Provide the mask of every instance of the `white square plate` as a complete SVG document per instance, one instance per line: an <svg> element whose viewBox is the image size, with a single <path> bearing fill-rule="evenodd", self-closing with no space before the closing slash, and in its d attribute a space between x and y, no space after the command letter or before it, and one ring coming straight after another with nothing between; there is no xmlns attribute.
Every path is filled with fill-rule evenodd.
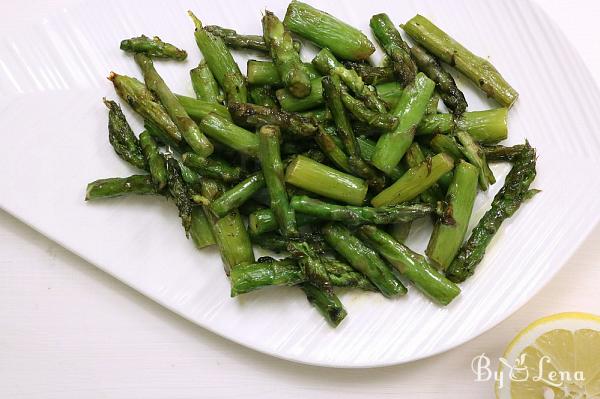
<svg viewBox="0 0 600 399"><path fill-rule="evenodd" d="M0 167L6 177L0 190L0 206L49 237L173 311L218 334L259 351L303 363L340 367L367 367L401 363L438 353L463 343L500 322L531 298L561 267L594 226L600 214L598 163L591 160L600 156L598 90L577 55L543 13L526 1L460 0L450 1L310 1L368 33L369 16L385 11L397 25L420 13L430 18L474 52L489 57L521 95L510 115L510 143L522 142L526 137L538 149L539 165L535 187L544 190L503 225L475 276L462 285L463 294L447 308L439 308L414 291L402 299L386 300L381 295L355 292L341 296L350 316L336 329L331 329L307 303L302 293L295 288L267 289L235 299L229 298L229 285L215 249L198 252L190 241L186 241L174 206L161 198L139 197L84 203L85 184L97 178L128 175L134 172L114 154L107 141L106 116L101 97L117 98L106 78L110 70L140 77L134 61L117 48L121 39L141 34L157 35L188 50L190 58L184 63L157 61L157 68L175 92L192 95L188 72L200 59L186 10L191 7L206 24L217 24L250 33L260 32L260 17L265 5L282 17L288 1L227 0L218 2L92 1L61 12L0 40L0 115L5 150L0 159ZM461 78L472 111L495 106ZM503 179L477 201L475 215L481 216L501 184ZM413 247L421 251L427 239L417 232L412 238ZM494 171L503 177L509 167L501 164ZM140 121L128 113L139 132Z"/></svg>

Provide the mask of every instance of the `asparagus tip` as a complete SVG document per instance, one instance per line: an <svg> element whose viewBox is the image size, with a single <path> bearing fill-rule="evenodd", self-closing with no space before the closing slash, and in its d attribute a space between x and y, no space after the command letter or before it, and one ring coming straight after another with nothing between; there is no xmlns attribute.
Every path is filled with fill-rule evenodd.
<svg viewBox="0 0 600 399"><path fill-rule="evenodd" d="M186 11L192 20L195 26L196 31L197 30L201 30L203 27L201 22L195 15L191 10Z"/></svg>

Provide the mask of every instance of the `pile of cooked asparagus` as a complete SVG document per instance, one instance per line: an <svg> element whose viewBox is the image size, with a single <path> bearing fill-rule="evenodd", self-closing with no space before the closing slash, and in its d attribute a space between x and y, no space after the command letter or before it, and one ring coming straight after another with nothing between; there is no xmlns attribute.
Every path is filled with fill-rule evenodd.
<svg viewBox="0 0 600 399"><path fill-rule="evenodd" d="M186 60L187 52L157 38L143 36L121 41L121 49L132 53L145 81L112 72L109 77L119 97L144 119L144 130L137 138L117 103L107 99L109 142L120 157L146 174L96 180L87 186L86 201L131 194L159 194L175 202L186 233L198 248L217 245L235 296L272 285L299 286L316 309L335 327L347 314L334 289L340 287L379 292L387 298L407 294L407 280L437 304L447 305L461 292L457 284L471 276L501 224L538 191L528 188L535 177L536 151L527 143L505 148L497 143L507 138L507 112L519 95L490 63L469 51L420 14L400 26L413 42L409 45L386 14L375 14L370 21L371 30L386 56L381 66L375 66L368 60L376 47L361 31L307 4L293 0L283 21L267 10L262 19L263 35L244 35L220 26L204 26L192 12L195 39L204 59L189 74L196 98L173 94L154 66L154 59ZM494 201L465 241L476 195L497 181L488 163L509 161L513 165ZM502 106L496 109L468 112L465 97L442 63L452 66ZM424 257L404 245L413 220L429 217L435 225ZM231 49L254 53L262 60L249 60L245 77L231 55ZM310 64L301 60L302 38L321 48ZM265 257L255 260L253 244L286 256L282 259Z"/></svg>

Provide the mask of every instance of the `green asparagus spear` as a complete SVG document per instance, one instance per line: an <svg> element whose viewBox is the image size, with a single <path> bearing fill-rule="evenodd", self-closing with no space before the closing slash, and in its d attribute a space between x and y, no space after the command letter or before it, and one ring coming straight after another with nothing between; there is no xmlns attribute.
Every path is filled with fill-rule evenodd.
<svg viewBox="0 0 600 399"><path fill-rule="evenodd" d="M455 116L459 116L464 113L467 107L467 103L463 94L457 86L451 74L445 70L436 58L430 54L424 49L418 45L415 45L410 49L412 57L420 71L422 71L432 80L436 83L436 87L440 94L446 106Z"/></svg>
<svg viewBox="0 0 600 399"><path fill-rule="evenodd" d="M406 85L410 84L415 78L417 72L417 68L411 57L409 48L402 38L400 34L391 21L387 14L382 13L373 16L370 21L370 26L379 43L385 51L389 58L392 66L400 82Z"/></svg>
<svg viewBox="0 0 600 399"><path fill-rule="evenodd" d="M453 179L447 193L446 200L451 211L454 224L443 224L438 221L435 226L428 245L426 252L429 258L442 269L446 269L450 264L456 255L465 237L477 192L477 184L479 172L477 168L461 159L456 166Z"/></svg>
<svg viewBox="0 0 600 399"><path fill-rule="evenodd" d="M426 160L424 155L419 144L415 142L413 142L407 151L405 155L405 160L408 167L411 168L416 167ZM435 183L422 193L419 195L422 201L433 206L440 200L443 198L443 194L437 183Z"/></svg>
<svg viewBox="0 0 600 399"><path fill-rule="evenodd" d="M205 30L222 39L228 47L241 50L253 50L264 53L269 53L270 50L264 40L263 36L259 35L246 35L238 34L235 30L213 25L203 27ZM301 43L298 41L293 41L294 51L299 52L301 48Z"/></svg>
<svg viewBox="0 0 600 399"><path fill-rule="evenodd" d="M504 220L512 216L518 209L522 202L530 198L531 194L529 187L536 175L536 157L535 150L527 142L523 151L514 161L513 167L506 177L504 185L495 197L490 208L484 215L473 230L467 242L462 246L457 255L446 271L447 278L455 282L463 282L474 273L476 267L482 260L487 247Z"/></svg>
<svg viewBox="0 0 600 399"><path fill-rule="evenodd" d="M401 273L414 283L417 288L433 300L442 305L448 305L460 292L460 288L441 274L421 255L414 252L407 247L393 239L393 237L374 226L363 226L359 229L360 237L370 245Z"/></svg>
<svg viewBox="0 0 600 399"><path fill-rule="evenodd" d="M310 283L303 283L301 287L309 301L333 327L337 327L346 316L347 313L337 296L332 292L328 292Z"/></svg>
<svg viewBox="0 0 600 399"><path fill-rule="evenodd" d="M137 53L142 53L150 57L159 58L168 58L180 61L187 59L187 52L171 44L164 42L157 36L150 38L144 35L143 35L129 39L122 40L120 44L120 49L128 52Z"/></svg>
<svg viewBox="0 0 600 399"><path fill-rule="evenodd" d="M110 178L97 180L88 184L86 190L86 195L85 200L94 200L102 198L109 198L132 194L155 194L156 191L150 175L133 175L125 178Z"/></svg>
<svg viewBox="0 0 600 399"><path fill-rule="evenodd" d="M364 34L355 28L322 11L316 9L307 4L297 1L293 1L289 4L284 21L285 26L292 32L297 34L312 41L323 48L329 48L336 56L346 60L363 60L368 58L375 50L374 46Z"/></svg>
<svg viewBox="0 0 600 399"><path fill-rule="evenodd" d="M224 193L210 204L209 208L216 216L223 217L231 211L239 207L257 191L265 186L265 180L261 172L257 172L244 180Z"/></svg>
<svg viewBox="0 0 600 399"><path fill-rule="evenodd" d="M142 71L147 88L158 98L181 133L184 139L194 151L203 156L209 156L213 151L213 145L200 130L196 124L189 116L177 98L171 91L154 67L151 58L139 53L133 56Z"/></svg>
<svg viewBox="0 0 600 399"><path fill-rule="evenodd" d="M294 196L291 200L291 207L299 214L303 214L315 216L322 220L337 221L351 225L374 224L386 224L411 221L432 214L434 210L431 206L423 204L405 205L397 205L379 208L348 206L337 205L325 202L305 196Z"/></svg>
<svg viewBox="0 0 600 399"><path fill-rule="evenodd" d="M283 83L276 66L272 61L268 61L248 60L247 65L247 75L248 83L255 85L281 86ZM322 77L311 63L303 63L306 72L311 80Z"/></svg>
<svg viewBox="0 0 600 399"><path fill-rule="evenodd" d="M279 110L275 108L266 107L247 103L235 103L230 105L229 109L234 121L239 124L248 126L259 127L266 124L276 125L281 129L298 136L313 136L317 131L317 126L314 121L298 114Z"/></svg>
<svg viewBox="0 0 600 399"><path fill-rule="evenodd" d="M292 258L288 258L277 260L271 258L267 259L262 258L256 263L244 264L230 270L231 293L231 297L246 293L268 286L291 286L299 284L306 280L304 273L298 265L296 260Z"/></svg>
<svg viewBox="0 0 600 399"><path fill-rule="evenodd" d="M466 112L459 118L455 120L453 114L442 114L426 115L418 126L416 133L417 135L438 134L448 134L455 130L461 130L466 131L477 141L481 143L495 143L503 140L507 138L507 108L500 108L484 111Z"/></svg>
<svg viewBox="0 0 600 399"><path fill-rule="evenodd" d="M326 129L319 125L317 135L315 136L315 140L328 159L338 168L347 173L352 173L353 171L348 157L344 151L340 148L341 140L339 145L336 143L335 136Z"/></svg>
<svg viewBox="0 0 600 399"><path fill-rule="evenodd" d="M279 226L274 213L270 208L265 208L254 211L248 215L248 227L251 234L257 235L278 230ZM314 224L319 222L318 218L308 215L300 214L296 214L297 227Z"/></svg>
<svg viewBox="0 0 600 399"><path fill-rule="evenodd" d="M200 157L199 155L192 153L183 153L182 158L185 165L191 168L203 176L227 182L232 182L239 181L241 177L241 169L238 167L233 167L226 162L215 157L207 158Z"/></svg>
<svg viewBox="0 0 600 399"><path fill-rule="evenodd" d="M453 159L445 153L440 153L416 166L411 168L399 179L392 185L380 193L371 200L373 206L378 207L397 204L413 199L433 185L440 177L451 170L454 165Z"/></svg>
<svg viewBox="0 0 600 399"><path fill-rule="evenodd" d="M349 61L344 62L344 64L347 68L353 69L361 78L366 84L373 85L379 85L377 84L392 82L396 80L394 69L391 67L378 67L372 66L364 63Z"/></svg>
<svg viewBox="0 0 600 399"><path fill-rule="evenodd" d="M140 169L145 170L148 168L146 161L143 155L137 138L133 132L122 111L120 106L114 101L103 99L104 103L109 110L109 120L108 125L109 137L109 141L115 151L123 160Z"/></svg>
<svg viewBox="0 0 600 399"><path fill-rule="evenodd" d="M523 152L526 146L521 144L507 147L500 145L488 146L482 147L488 161L492 162L505 161L511 162L518 156Z"/></svg>
<svg viewBox="0 0 600 399"><path fill-rule="evenodd" d="M361 136L357 138L358 143L360 148L362 157L367 161L370 162L375 151L376 143L373 141ZM405 170L400 163L394 168L386 174L394 181L398 179L405 173Z"/></svg>
<svg viewBox="0 0 600 399"><path fill-rule="evenodd" d="M437 153L445 153L449 155L456 161L464 158L464 156L460 149L458 144L453 136L440 134L435 134L429 143L429 144L433 150Z"/></svg>
<svg viewBox="0 0 600 399"><path fill-rule="evenodd" d="M397 117L391 115L386 112L385 113L374 111L368 108L360 101L351 96L345 89L342 89L341 96L342 101L346 109L351 112L354 117L358 120L364 122L370 126L383 131L395 130L397 128L399 121Z"/></svg>
<svg viewBox="0 0 600 399"><path fill-rule="evenodd" d="M166 162L167 178L167 185L170 197L173 199L179 211L179 215L182 221L183 228L188 236L191 224L191 215L193 207L193 203L189 197L186 185L182 178L180 170L177 161L173 158L167 158Z"/></svg>
<svg viewBox="0 0 600 399"><path fill-rule="evenodd" d="M298 261L298 263L305 275L308 282L328 293L333 293L333 288L324 263L321 256L305 242L298 242L293 240L288 243L288 250Z"/></svg>
<svg viewBox="0 0 600 399"><path fill-rule="evenodd" d="M285 237L294 237L298 235L294 210L290 207L284 181L284 168L280 154L280 131L276 126L270 125L264 125L259 131L260 144L259 149L259 158L265 181L270 197L270 206L276 216L279 225L280 231Z"/></svg>
<svg viewBox="0 0 600 399"><path fill-rule="evenodd" d="M266 11L262 19L264 41L270 49L270 53L278 72L285 87L295 96L299 98L303 98L309 95L311 88L310 79L297 51L294 48L291 34L285 30L282 22L270 11Z"/></svg>
<svg viewBox="0 0 600 399"><path fill-rule="evenodd" d="M258 138L255 134L235 125L230 121L217 114L211 113L202 119L199 126L205 134L222 144L237 151L249 156L254 157L258 156Z"/></svg>
<svg viewBox="0 0 600 399"><path fill-rule="evenodd" d="M397 116L400 120L398 127L393 131L384 133L379 139L377 143L376 149L371 161L374 166L388 174L399 162L413 140L416 127L424 116L427 104L433 92L435 84L422 73L418 73L413 82L409 84L403 92L400 100L391 113L392 115Z"/></svg>
<svg viewBox="0 0 600 399"><path fill-rule="evenodd" d="M295 158L288 166L286 172L286 182L300 188L317 194L322 196L354 205L360 206L364 201L368 188L364 180L339 171L300 155Z"/></svg>
<svg viewBox="0 0 600 399"><path fill-rule="evenodd" d="M202 119L212 113L216 114L227 119L232 119L227 108L221 104L192 98L187 96L180 95L176 95L177 99L184 108L187 114L198 123L200 123Z"/></svg>
<svg viewBox="0 0 600 399"><path fill-rule="evenodd" d="M495 178L486 160L485 154L481 148L467 132L461 131L456 132L456 136L461 145L459 147L464 156L468 161L479 169L479 183L481 188L485 191L489 186L491 184L495 183Z"/></svg>
<svg viewBox="0 0 600 399"><path fill-rule="evenodd" d="M322 232L327 243L344 258L358 271L364 274L381 292L385 297L392 297L406 294L407 290L398 279L375 252L366 246L346 228L339 224L329 224L322 228Z"/></svg>
<svg viewBox="0 0 600 399"><path fill-rule="evenodd" d="M132 109L159 129L175 143L181 142L182 137L180 132L163 106L156 102L152 94L143 83L134 78L118 74L111 72L108 78L113 84L118 95L126 102L130 105Z"/></svg>
<svg viewBox="0 0 600 399"><path fill-rule="evenodd" d="M274 91L271 86L262 85L260 86L251 85L248 90L248 94L250 99L252 103L260 106L276 108L278 107ZM235 102L230 105L236 104Z"/></svg>
<svg viewBox="0 0 600 399"><path fill-rule="evenodd" d="M190 76L193 88L196 95L197 99L211 103L221 104L224 100L223 94L222 94L217 82L205 61L201 61L197 67L190 70Z"/></svg>
<svg viewBox="0 0 600 399"><path fill-rule="evenodd" d="M378 98L376 90L372 86L366 85L360 77L354 70L345 68L334 56L329 49L325 48L320 51L315 57L312 62L319 72L325 75L335 75L349 87L351 91L363 101L371 110L383 113L387 112L385 102Z"/></svg>
<svg viewBox="0 0 600 399"><path fill-rule="evenodd" d="M213 75L225 92L228 102L247 102L247 88L245 79L223 40L204 29L200 20L189 10L188 13L195 25L195 40L201 52Z"/></svg>
<svg viewBox="0 0 600 399"><path fill-rule="evenodd" d="M518 94L504 79L491 63L485 59L477 56L464 47L423 16L417 15L407 22L403 27L404 31L413 39L441 60L455 67L483 90L488 96L493 98L503 106L509 107L516 101Z"/></svg>
<svg viewBox="0 0 600 399"><path fill-rule="evenodd" d="M391 82L379 84L375 87L378 97L386 103L389 109L393 110L401 99L403 91L403 86L398 82Z"/></svg>
<svg viewBox="0 0 600 399"><path fill-rule="evenodd" d="M190 230L190 236L198 250L215 244L216 242L213 235L210 224L202 208L200 207L194 207L192 210Z"/></svg>
<svg viewBox="0 0 600 399"><path fill-rule="evenodd" d="M367 291L378 291L376 287L367 279L365 275L357 271L351 266L344 262L331 258L324 257L323 260L325 263L327 272L331 282L335 287L354 288L358 288Z"/></svg>
<svg viewBox="0 0 600 399"><path fill-rule="evenodd" d="M204 208L205 214L210 223L214 238L216 242L227 271L231 271L236 267L243 264L254 263L255 261L252 245L243 221L238 211L234 210L221 219L216 216L205 207ZM208 179L202 179L202 195L212 201L218 198L220 194L224 191L224 186L219 181Z"/></svg>
<svg viewBox="0 0 600 399"><path fill-rule="evenodd" d="M326 101L337 127L337 131L349 156L348 159L351 170L357 175L366 179L369 185L377 191L381 191L384 186L384 180L375 169L364 161L361 156L359 147L351 125L350 119L346 113L342 100L342 84L340 78L335 75L324 77L322 81Z"/></svg>
<svg viewBox="0 0 600 399"><path fill-rule="evenodd" d="M299 112L306 111L324 104L323 91L320 77L316 79L311 80L311 90L309 95L303 98L297 98L288 90L283 88L276 91L276 96L283 110L291 112Z"/></svg>
<svg viewBox="0 0 600 399"><path fill-rule="evenodd" d="M164 157L160 154L158 147L151 135L146 130L140 134L139 142L144 156L148 164L148 168L153 181L157 190L160 191L167 185L167 174L165 161Z"/></svg>

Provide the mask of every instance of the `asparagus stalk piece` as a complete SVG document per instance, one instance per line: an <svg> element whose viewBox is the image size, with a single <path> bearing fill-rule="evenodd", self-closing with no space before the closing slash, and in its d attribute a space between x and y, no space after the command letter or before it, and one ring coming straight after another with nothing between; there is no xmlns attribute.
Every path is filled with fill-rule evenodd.
<svg viewBox="0 0 600 399"><path fill-rule="evenodd" d="M374 153L375 153L376 143L373 141L361 136L357 138L358 143L360 147L362 158L369 162L371 161ZM394 181L398 179L405 173L405 169L399 164L386 174Z"/></svg>
<svg viewBox="0 0 600 399"><path fill-rule="evenodd" d="M277 260L270 258L266 259L262 258L256 263L244 264L230 270L231 293L231 297L243 294L268 286L293 286L304 282L306 278L302 270L298 265L296 260L292 258L288 258Z"/></svg>
<svg viewBox="0 0 600 399"><path fill-rule="evenodd" d="M399 80L405 85L410 84L415 78L417 71L417 67L411 57L409 48L402 38L400 34L391 21L387 14L382 13L373 16L370 21L370 26L379 43L389 57L392 66Z"/></svg>
<svg viewBox="0 0 600 399"><path fill-rule="evenodd" d="M237 266L244 264L255 262L252 244L249 236L239 212L235 209L222 218L216 216L204 206L204 212L210 223L213 235L218 247L227 272L231 271ZM224 189L223 184L215 180L207 179L202 179L202 195L212 201L218 198Z"/></svg>
<svg viewBox="0 0 600 399"><path fill-rule="evenodd" d="M189 234L198 250L215 244L216 242L213 235L209 221L201 207L195 207L192 209L190 230Z"/></svg>
<svg viewBox="0 0 600 399"><path fill-rule="evenodd" d="M162 105L155 101L152 94L143 83L134 78L118 74L111 72L108 78L113 84L116 92L123 100L129 104L132 109L146 120L150 121L156 128L161 130L166 136L176 144L181 142L182 138L181 134L177 127L171 119L169 115Z"/></svg>
<svg viewBox="0 0 600 399"><path fill-rule="evenodd" d="M256 157L258 154L258 137L253 133L237 126L227 119L213 113L211 113L202 119L199 126L208 136L226 146L251 157Z"/></svg>
<svg viewBox="0 0 600 399"><path fill-rule="evenodd" d="M357 175L366 179L369 185L373 187L376 191L381 191L384 185L384 181L377 171L364 161L361 156L360 151L350 120L347 115L342 101L342 84L340 78L335 75L324 77L322 81L326 101L337 127L337 131L349 156L348 159L351 170Z"/></svg>
<svg viewBox="0 0 600 399"><path fill-rule="evenodd" d="M429 100L433 92L435 84L422 73L418 73L412 83L408 85L403 92L400 100L391 113L392 115L397 116L400 120L398 127L393 131L384 133L377 142L376 149L371 161L374 166L386 173L389 173L397 165L412 142L413 141L415 129L423 117Z"/></svg>
<svg viewBox="0 0 600 399"><path fill-rule="evenodd" d="M399 123L398 118L389 114L370 110L360 101L351 96L345 89L342 89L341 95L341 99L346 109L351 112L354 117L358 120L364 122L368 125L380 130L385 131L395 130Z"/></svg>
<svg viewBox="0 0 600 399"><path fill-rule="evenodd" d="M217 158L212 157L210 158L205 158L193 153L184 153L182 156L183 163L197 172L202 176L220 180L224 182L233 182L238 181L241 177L241 169L238 167L233 167L226 162Z"/></svg>
<svg viewBox="0 0 600 399"><path fill-rule="evenodd" d="M430 54L424 49L418 45L414 45L410 50L412 57L420 71L422 71L432 80L436 83L436 87L439 92L444 103L447 107L455 116L459 116L464 113L467 107L467 103L463 94L457 86L451 74L445 70L436 58Z"/></svg>
<svg viewBox="0 0 600 399"><path fill-rule="evenodd" d="M322 232L327 243L346 260L358 271L365 275L381 292L385 297L392 297L406 294L407 290L403 285L375 252L364 244L346 228L339 224L330 224L322 228Z"/></svg>
<svg viewBox="0 0 600 399"><path fill-rule="evenodd" d="M285 26L292 32L309 40L317 44L322 48L329 48L336 56L346 60L363 60L368 58L375 50L374 46L364 34L355 28L324 12L316 9L307 4L297 1L293 1L289 4L284 21Z"/></svg>
<svg viewBox="0 0 600 399"><path fill-rule="evenodd" d="M217 82L214 77L208 65L205 61L201 61L197 67L190 70L190 76L193 88L196 95L197 99L211 103L221 104L224 100L223 94L222 94ZM190 112L186 108L186 112Z"/></svg>
<svg viewBox="0 0 600 399"><path fill-rule="evenodd" d="M458 253L446 271L446 275L452 282L463 282L474 273L475 269L483 258L487 247L504 220L512 216L524 201L530 198L533 193L528 189L536 175L536 157L535 150L526 142L524 150L514 161L513 167L506 177L504 185L495 197L490 208L484 215L473 230L468 240L460 249Z"/></svg>
<svg viewBox="0 0 600 399"><path fill-rule="evenodd" d="M145 170L148 168L146 161L142 153L138 139L133 132L122 111L120 106L115 102L111 100L103 99L104 103L109 110L108 123L109 141L115 151L123 160L140 169Z"/></svg>
<svg viewBox="0 0 600 399"><path fill-rule="evenodd" d="M146 130L140 134L139 141L143 155L147 162L149 171L157 191L162 191L167 184L167 173L165 160L160 152L156 143L150 134Z"/></svg>
<svg viewBox="0 0 600 399"><path fill-rule="evenodd" d="M86 194L85 201L103 198L109 198L132 194L153 194L157 193L150 175L133 175L125 178L110 178L97 180L88 184L86 190Z"/></svg>
<svg viewBox="0 0 600 399"><path fill-rule="evenodd" d="M274 213L270 208L265 208L254 211L248 215L248 227L251 234L257 235L278 230L279 226ZM297 227L313 224L319 222L318 218L313 217L309 215L300 214L296 214Z"/></svg>
<svg viewBox="0 0 600 399"><path fill-rule="evenodd" d="M455 130L462 130L467 132L477 141L481 143L495 143L503 140L507 138L507 118L508 108L501 108L483 111L466 112L459 118L455 120L452 114L442 114L426 115L418 125L416 135L441 134L448 134Z"/></svg>
<svg viewBox="0 0 600 399"><path fill-rule="evenodd" d="M347 174L334 169L299 154L288 166L286 172L286 182L300 188L328 198L359 206L363 203L368 188L364 180Z"/></svg>
<svg viewBox="0 0 600 399"><path fill-rule="evenodd" d="M506 161L511 162L525 150L526 146L527 145L521 144L508 147L498 145L482 147L488 161L493 162L502 161Z"/></svg>
<svg viewBox="0 0 600 399"><path fill-rule="evenodd" d="M263 35L265 42L268 46L275 65L285 87L295 96L301 98L308 96L311 90L310 79L297 51L294 48L291 34L285 30L282 22L270 11L266 11L262 19Z"/></svg>
<svg viewBox="0 0 600 399"><path fill-rule="evenodd" d="M227 119L232 119L226 106L220 104L197 99L180 95L176 95L177 99L184 108L187 114L198 123L205 117L212 113L216 114Z"/></svg>
<svg viewBox="0 0 600 399"><path fill-rule="evenodd" d="M263 248L271 251L277 253L287 251L287 245L288 243L286 239L280 235L276 233L265 233L263 234L251 235L250 237L253 243Z"/></svg>
<svg viewBox="0 0 600 399"><path fill-rule="evenodd" d="M298 235L294 210L290 207L284 181L284 168L280 154L280 131L276 126L270 125L265 125L259 129L260 147L259 158L265 181L270 197L270 206L276 217L281 233L286 237L294 237Z"/></svg>
<svg viewBox="0 0 600 399"><path fill-rule="evenodd" d="M276 125L281 129L298 136L313 136L317 131L317 125L310 119L297 114L279 110L275 108L266 107L253 104L243 103L234 103L229 106L230 112L234 120L239 124L248 126L259 127L266 124Z"/></svg>
<svg viewBox="0 0 600 399"><path fill-rule="evenodd" d="M287 249L297 260L299 265L303 271L306 278L309 283L330 294L333 293L333 288L327 272L326 267L320 255L305 242L289 241Z"/></svg>
<svg viewBox="0 0 600 399"><path fill-rule="evenodd" d="M318 71L324 75L335 75L349 87L351 91L363 101L371 109L383 113L387 112L385 103L377 97L377 92L372 86L366 85L358 74L354 70L345 68L343 64L338 61L328 48L324 48L316 55L312 62Z"/></svg>
<svg viewBox="0 0 600 399"><path fill-rule="evenodd" d="M238 34L235 30L213 25L203 27L205 30L222 39L228 47L241 50L252 50L264 53L269 53L269 48L265 42L263 36L257 35L246 35ZM298 41L293 41L294 51L299 52L301 48L301 43Z"/></svg>
<svg viewBox="0 0 600 399"><path fill-rule="evenodd" d="M128 39L122 40L120 44L120 49L132 53L142 53L150 57L159 58L168 58L180 61L187 59L187 52L169 43L164 42L157 36L150 38L142 34L141 36Z"/></svg>
<svg viewBox="0 0 600 399"><path fill-rule="evenodd" d="M346 263L332 258L323 258L331 283L336 287L353 288L358 288L367 291L378 291L376 287L361 273L356 271L353 267Z"/></svg>
<svg viewBox="0 0 600 399"><path fill-rule="evenodd" d="M398 82L390 82L386 83L378 84L375 88L377 92L378 97L386 103L390 109L394 109L400 100L402 96L403 90L403 86Z"/></svg>
<svg viewBox="0 0 600 399"><path fill-rule="evenodd" d="M454 137L449 135L435 134L429 143L429 144L434 151L438 153L445 153L449 155L456 161L465 158L457 143Z"/></svg>
<svg viewBox="0 0 600 399"><path fill-rule="evenodd" d="M395 74L393 68L388 66L384 67L378 67L372 66L364 63L349 61L344 62L344 64L347 68L353 69L361 78L366 84L373 85L379 85L377 84L392 82L396 80Z"/></svg>
<svg viewBox="0 0 600 399"><path fill-rule="evenodd" d="M252 103L257 105L266 107L277 108L278 106L275 95L275 93L271 86L263 85L259 86L253 85L249 87L248 94ZM236 104L235 102L230 105Z"/></svg>
<svg viewBox="0 0 600 399"><path fill-rule="evenodd" d="M405 156L406 163L409 168L416 167L426 160L424 155L419 144L414 142L409 148ZM420 196L422 201L429 204L433 206L440 200L443 198L443 194L440 189L436 182L431 187L424 191Z"/></svg>
<svg viewBox="0 0 600 399"><path fill-rule="evenodd" d="M208 156L212 153L214 149L212 144L200 130L194 121L189 117L184 108L154 68L152 60L148 57L139 53L133 56L142 71L147 88L158 98L181 133L184 139L194 151L203 156Z"/></svg>
<svg viewBox="0 0 600 399"><path fill-rule="evenodd" d="M477 168L461 159L458 163L455 169L453 179L447 193L446 200L451 211L454 224L443 224L438 221L435 226L428 245L426 252L429 258L442 269L446 269L450 264L456 255L465 237L477 192L477 185L479 172Z"/></svg>
<svg viewBox="0 0 600 399"><path fill-rule="evenodd" d="M338 205L325 202L305 196L294 196L291 200L291 207L299 214L303 214L310 215L322 220L336 221L351 225L374 224L386 224L411 221L431 214L435 211L431 206L422 204L406 205L398 205L378 208L349 206Z"/></svg>
<svg viewBox="0 0 600 399"><path fill-rule="evenodd" d="M289 90L283 88L276 91L276 96L283 110L291 112L300 112L309 110L320 106L324 104L323 91L320 77L315 79L311 80L311 87L310 94L303 98L298 98L292 94Z"/></svg>
<svg viewBox="0 0 600 399"><path fill-rule="evenodd" d="M467 132L459 131L455 133L461 145L459 148L467 160L479 169L479 182L481 189L486 191L490 184L494 184L496 180L486 160L485 154L481 148Z"/></svg>
<svg viewBox="0 0 600 399"><path fill-rule="evenodd" d="M346 316L347 313L339 299L333 292L328 292L310 283L303 283L301 287L309 301L333 327L337 327Z"/></svg>
<svg viewBox="0 0 600 399"><path fill-rule="evenodd" d="M448 154L438 154L416 166L411 168L399 179L392 185L380 193L371 200L372 205L376 207L398 204L415 198L434 184L439 178L452 169L454 165L454 161Z"/></svg>
<svg viewBox="0 0 600 399"><path fill-rule="evenodd" d="M172 198L178 208L180 217L187 236L189 236L189 232L191 224L191 215L193 207L194 206L188 194L187 187L181 175L178 163L174 158L167 158L166 161L167 181L167 185L170 197Z"/></svg>
<svg viewBox="0 0 600 399"><path fill-rule="evenodd" d="M228 102L247 102L247 88L245 79L223 40L204 29L200 20L189 10L188 13L195 25L195 30L194 34L197 45L202 53L204 58L215 78L220 85L225 91Z"/></svg>
<svg viewBox="0 0 600 399"><path fill-rule="evenodd" d="M279 86L283 84L276 66L273 62L269 61L248 60L247 65L247 75L248 83L255 85L260 85ZM303 63L306 72L311 80L318 78L321 76L311 63Z"/></svg>
<svg viewBox="0 0 600 399"><path fill-rule="evenodd" d="M265 185L265 180L261 172L257 172L236 185L224 193L210 204L209 208L217 217L223 217L233 210L239 207L255 193Z"/></svg>
<svg viewBox="0 0 600 399"><path fill-rule="evenodd" d="M489 61L474 54L460 44L423 16L417 15L407 22L403 27L404 31L413 39L441 60L455 67L483 90L488 96L493 98L503 106L509 107L516 101L518 94L505 80Z"/></svg>
<svg viewBox="0 0 600 399"><path fill-rule="evenodd" d="M352 167L351 167L349 158L336 142L335 136L320 125L318 127L318 133L315 137L315 140L320 148L334 165L346 173L352 173L353 171Z"/></svg>
<svg viewBox="0 0 600 399"><path fill-rule="evenodd" d="M460 288L441 274L421 255L416 253L397 241L391 236L375 226L368 226L362 226L359 230L360 236L401 273L414 283L416 287L434 301L442 305L448 305L460 292Z"/></svg>

